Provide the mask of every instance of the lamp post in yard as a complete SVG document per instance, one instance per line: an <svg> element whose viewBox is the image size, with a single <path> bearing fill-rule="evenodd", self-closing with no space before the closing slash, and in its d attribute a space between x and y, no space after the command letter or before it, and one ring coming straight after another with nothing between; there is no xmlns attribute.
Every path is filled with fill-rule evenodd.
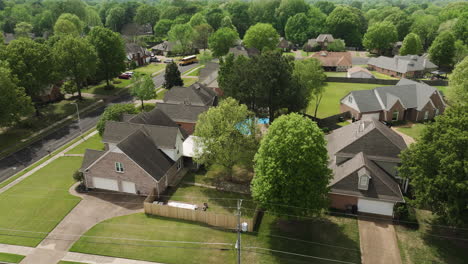
<svg viewBox="0 0 468 264"><path fill-rule="evenodd" d="M78 126L80 131L80 135L82 138L83 134L82 136L82 131L80 123L80 119L79 110L78 104L75 102L76 103L72 103L76 106L77 114L78 122Z"/></svg>

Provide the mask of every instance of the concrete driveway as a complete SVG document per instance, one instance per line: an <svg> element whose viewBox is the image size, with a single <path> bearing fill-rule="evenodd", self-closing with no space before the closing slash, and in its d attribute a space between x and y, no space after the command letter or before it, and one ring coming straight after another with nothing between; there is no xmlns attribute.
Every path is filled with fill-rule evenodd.
<svg viewBox="0 0 468 264"><path fill-rule="evenodd" d="M402 264L394 227L390 221L379 221L364 219L358 219L360 242L362 264Z"/></svg>
<svg viewBox="0 0 468 264"><path fill-rule="evenodd" d="M98 193L81 194L75 193L73 186L69 192L83 199L57 226L36 248L36 249L19 263L24 264L47 264L56 263L64 257L72 245L87 231L95 225L104 220L115 217L139 212L143 212L143 203L144 197L133 195L118 194L113 192L101 191Z"/></svg>

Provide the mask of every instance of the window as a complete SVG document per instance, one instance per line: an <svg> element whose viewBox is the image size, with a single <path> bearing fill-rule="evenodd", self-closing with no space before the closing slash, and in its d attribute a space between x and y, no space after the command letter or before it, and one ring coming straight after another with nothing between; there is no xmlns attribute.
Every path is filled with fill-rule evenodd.
<svg viewBox="0 0 468 264"><path fill-rule="evenodd" d="M351 104L353 101L353 100L352 96L350 96L349 95L348 100Z"/></svg>
<svg viewBox="0 0 468 264"><path fill-rule="evenodd" d="M115 162L115 166L116 172L124 173L122 172L124 172L124 168L122 163L118 162Z"/></svg>
<svg viewBox="0 0 468 264"><path fill-rule="evenodd" d="M398 111L394 111L392 117L392 121L397 121L399 117L399 112Z"/></svg>
<svg viewBox="0 0 468 264"><path fill-rule="evenodd" d="M429 112L427 111L425 111L424 116L424 120L427 120L429 117Z"/></svg>
<svg viewBox="0 0 468 264"><path fill-rule="evenodd" d="M360 185L363 186L367 186L368 182L368 177L365 175L364 175L360 177Z"/></svg>
<svg viewBox="0 0 468 264"><path fill-rule="evenodd" d="M177 170L179 170L183 167L183 163L182 158L178 160L177 165Z"/></svg>

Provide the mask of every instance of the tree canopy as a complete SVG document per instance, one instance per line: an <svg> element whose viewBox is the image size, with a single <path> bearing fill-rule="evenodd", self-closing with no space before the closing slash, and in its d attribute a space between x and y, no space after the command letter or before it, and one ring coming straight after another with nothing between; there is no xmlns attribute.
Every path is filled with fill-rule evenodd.
<svg viewBox="0 0 468 264"><path fill-rule="evenodd" d="M137 111L134 104L132 103L128 103L130 104L114 104L107 106L100 118L96 126L96 127L98 131L101 136L103 135L105 129L105 125L107 121L120 121L121 116L125 113L128 114L135 114L138 112Z"/></svg>
<svg viewBox="0 0 468 264"><path fill-rule="evenodd" d="M305 13L300 13L293 16L288 19L285 27L285 31L286 39L292 42L301 46L312 36L310 33L311 26L310 21Z"/></svg>
<svg viewBox="0 0 468 264"><path fill-rule="evenodd" d="M215 33L211 35L208 41L209 46L211 50L213 53L213 55L217 57L226 55L231 47L235 44L239 37L238 33L232 29L228 28L219 28Z"/></svg>
<svg viewBox="0 0 468 264"><path fill-rule="evenodd" d="M376 23L370 26L366 34L364 35L363 42L364 47L370 51L377 50L380 55L391 49L393 45L398 39L397 31L395 26L391 22L385 21L387 22L382 22Z"/></svg>
<svg viewBox="0 0 468 264"><path fill-rule="evenodd" d="M326 25L330 32L334 37L343 39L351 46L359 46L361 42L362 34L361 30L364 26L362 21L360 17L351 7L347 6L337 6L333 11L326 19Z"/></svg>
<svg viewBox="0 0 468 264"><path fill-rule="evenodd" d="M144 107L144 101L152 99L156 97L156 92L154 83L151 77L146 75L141 75L143 76L135 76L132 81L133 86L132 86L131 90L131 94L136 98L141 101L141 108L143 111Z"/></svg>
<svg viewBox="0 0 468 264"><path fill-rule="evenodd" d="M467 79L468 73L468 57L465 57L461 62L456 65L454 71L450 76L449 83L451 89L449 90L448 97L450 102L453 103L465 105L468 104L468 77Z"/></svg>
<svg viewBox="0 0 468 264"><path fill-rule="evenodd" d="M418 35L414 33L409 33L404 39L401 47L399 52L401 56L408 55L418 55L422 53L423 49L421 41Z"/></svg>
<svg viewBox="0 0 468 264"><path fill-rule="evenodd" d="M263 51L264 49L269 50L274 50L277 46L279 42L279 35L273 26L269 24L261 23L257 23L257 24L249 28L246 33L243 41L246 46L250 48L255 48L259 50L259 51Z"/></svg>
<svg viewBox="0 0 468 264"><path fill-rule="evenodd" d="M195 33L192 27L188 24L177 24L172 26L172 27L168 33L169 40L174 42L176 44L174 48L176 52L182 53L185 54L190 53L191 50L192 52L193 46L193 38L195 34Z"/></svg>
<svg viewBox="0 0 468 264"><path fill-rule="evenodd" d="M315 101L315 107L314 116L316 117L317 113L323 94L326 77L320 61L314 58L308 59L296 61L294 69L294 75L303 86L305 89L302 90L304 94L302 96L308 99L312 95Z"/></svg>
<svg viewBox="0 0 468 264"><path fill-rule="evenodd" d="M451 32L447 31L441 33L434 41L431 46L429 50L429 55L432 62L439 66L448 66L452 65L455 52L455 38Z"/></svg>
<svg viewBox="0 0 468 264"><path fill-rule="evenodd" d="M174 86L183 86L183 81L181 77L181 74L176 63L172 62L167 65L165 71L165 80L164 85L163 83L164 88L169 89L173 87Z"/></svg>

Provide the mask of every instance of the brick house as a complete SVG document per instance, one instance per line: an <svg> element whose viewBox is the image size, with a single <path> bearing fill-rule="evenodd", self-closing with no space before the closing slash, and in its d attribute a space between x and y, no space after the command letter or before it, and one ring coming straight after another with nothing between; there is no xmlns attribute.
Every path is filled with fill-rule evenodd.
<svg viewBox="0 0 468 264"><path fill-rule="evenodd" d="M311 49L316 46L320 46L321 48L321 50L326 50L329 44L333 43L335 41L334 37L330 34L320 34L317 38L313 39L309 39L306 45L307 45L307 47Z"/></svg>
<svg viewBox="0 0 468 264"><path fill-rule="evenodd" d="M329 196L331 201L331 207L343 210L348 210L354 207L358 212L392 217L394 204L404 202L402 190L406 190L408 182L398 177L397 168L401 162L398 154L407 147L401 136L375 119L367 121L362 120L343 127L326 136L329 159L329 167L333 172L333 178L329 186L330 190Z"/></svg>
<svg viewBox="0 0 468 264"><path fill-rule="evenodd" d="M150 52L141 46L135 43L126 43L125 47L126 49L126 54L128 62L131 63L132 61L136 63L137 66L142 66L149 63L151 55Z"/></svg>
<svg viewBox="0 0 468 264"><path fill-rule="evenodd" d="M383 56L380 56L376 58L370 58L368 62L368 68L376 71L393 77L406 78L417 78L424 77L425 74L438 68L438 66L433 63L428 59L426 55L421 56L415 55L408 55L404 56L396 56L392 58Z"/></svg>
<svg viewBox="0 0 468 264"><path fill-rule="evenodd" d="M402 79L394 86L388 86L380 87L370 90L364 90L352 91L340 100L340 112L350 112L351 116L359 120L365 114L374 116L376 119L388 122L405 120L415 122L423 121L432 119L436 116L444 112L446 105L442 95L437 89L426 84L406 79Z"/></svg>
<svg viewBox="0 0 468 264"><path fill-rule="evenodd" d="M153 189L158 196L169 186L173 185L180 176L180 171L184 167L183 142L188 138L188 134L173 121L162 111L156 108L152 111L135 115L123 115L121 122L107 121L102 140L105 144L105 151L86 150L81 169L84 175L84 182L87 188L95 188L142 195L148 195Z"/></svg>
<svg viewBox="0 0 468 264"><path fill-rule="evenodd" d="M322 51L314 53L314 54L310 57L318 59L322 64L322 68L323 67L325 71L333 71L342 72L346 71L351 68L352 68L352 58L351 53L347 52L335 52Z"/></svg>

